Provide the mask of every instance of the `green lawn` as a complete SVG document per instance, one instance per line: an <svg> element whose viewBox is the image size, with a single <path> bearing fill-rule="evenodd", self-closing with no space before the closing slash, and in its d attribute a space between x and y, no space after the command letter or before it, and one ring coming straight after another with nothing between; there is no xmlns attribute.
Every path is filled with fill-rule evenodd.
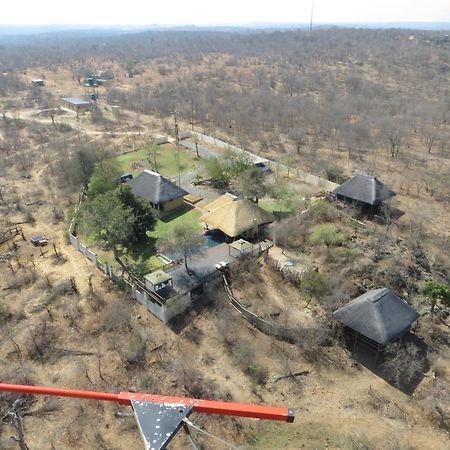
<svg viewBox="0 0 450 450"><path fill-rule="evenodd" d="M267 199L263 199L258 202L258 206L267 211L272 213L276 212L289 213L293 213L297 212L296 208L292 205L286 204L286 202L281 200Z"/></svg>
<svg viewBox="0 0 450 450"><path fill-rule="evenodd" d="M129 246L124 252L124 258L130 263L136 267L141 274L145 274L163 267L165 265L156 257L157 249L157 239L160 235L170 231L178 224L194 224L201 228L199 221L200 213L194 209L178 211L173 214L166 217L162 220L158 218L154 229L147 233L149 239Z"/></svg>
<svg viewBox="0 0 450 450"><path fill-rule="evenodd" d="M130 172L137 176L142 170L147 169L155 170L167 177L174 178L180 173L184 173L194 170L198 164L199 160L194 153L184 149L178 148L174 145L170 144L164 145L150 145L145 148L118 156L117 159L121 165L124 172Z"/></svg>
<svg viewBox="0 0 450 450"><path fill-rule="evenodd" d="M152 231L147 232L148 238L140 242L131 244L126 247L119 249L122 261L128 266L133 267L137 274L143 275L163 267L164 265L157 257L157 238L163 234L171 231L177 224L196 225L201 230L201 225L199 221L200 213L195 208L178 211L161 219L157 219L155 227ZM117 263L114 259L112 252L100 249L96 243L94 234L84 234L80 228L79 233L79 237L82 243L90 247L92 246L94 251L98 253L99 257L102 262L107 262L116 268Z"/></svg>
<svg viewBox="0 0 450 450"><path fill-rule="evenodd" d="M147 233L150 237L154 238L158 238L162 234L169 232L178 224L185 224L187 225L192 224L196 225L201 229L201 225L199 222L200 213L195 209L191 209L189 210L179 211L167 216L162 219L158 219L155 227L152 231Z"/></svg>

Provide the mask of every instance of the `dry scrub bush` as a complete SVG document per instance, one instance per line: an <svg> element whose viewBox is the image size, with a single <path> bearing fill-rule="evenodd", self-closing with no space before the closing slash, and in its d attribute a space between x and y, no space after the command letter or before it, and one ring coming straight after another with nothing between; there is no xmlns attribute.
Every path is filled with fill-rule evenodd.
<svg viewBox="0 0 450 450"><path fill-rule="evenodd" d="M261 386L266 384L268 376L268 370L255 362L254 351L251 345L248 341L242 339L237 341L232 348L232 354L235 359L245 373L250 376L252 381L253 389L256 389L256 386Z"/></svg>
<svg viewBox="0 0 450 450"><path fill-rule="evenodd" d="M52 288L50 293L45 296L42 303L44 307L52 304L61 296L68 294L75 294L73 286L70 280L64 280L56 285Z"/></svg>
<svg viewBox="0 0 450 450"><path fill-rule="evenodd" d="M312 225L318 224L326 222L334 222L339 218L339 214L332 204L325 200L320 200L309 207L307 212L304 215L307 221Z"/></svg>
<svg viewBox="0 0 450 450"><path fill-rule="evenodd" d="M82 311L80 305L80 299L78 295L73 295L69 296L64 296L62 306L63 315L68 321L70 326L76 328L80 319L82 318Z"/></svg>
<svg viewBox="0 0 450 450"><path fill-rule="evenodd" d="M14 318L14 316L9 306L3 303L0 303L0 323L4 324L10 321Z"/></svg>
<svg viewBox="0 0 450 450"><path fill-rule="evenodd" d="M326 344L330 341L330 331L329 327L324 324L319 324L314 327L299 329L295 331L295 344L304 349L313 349L322 346Z"/></svg>
<svg viewBox="0 0 450 450"><path fill-rule="evenodd" d="M195 326L193 326L186 330L184 334L186 338L198 345L199 345L202 339L204 334L201 329L199 329Z"/></svg>
<svg viewBox="0 0 450 450"><path fill-rule="evenodd" d="M397 403L385 397L370 387L369 387L368 391L368 395L367 404L373 409L380 412L383 416L391 419L398 420L405 420L406 416L405 412L399 407Z"/></svg>
<svg viewBox="0 0 450 450"><path fill-rule="evenodd" d="M236 341L239 330L239 320L237 317L227 305L223 305L223 307L219 309L216 316L215 323L217 330L222 338L226 346L230 349L233 347Z"/></svg>
<svg viewBox="0 0 450 450"><path fill-rule="evenodd" d="M214 381L211 380L204 376L202 372L194 366L195 362L186 355L182 355L171 363L169 370L175 375L178 386L182 388L189 393L190 396L197 398L214 398L217 387Z"/></svg>
<svg viewBox="0 0 450 450"><path fill-rule="evenodd" d="M384 355L385 359L382 365L383 370L391 383L398 388L403 389L408 389L416 384L422 377L426 368L427 363L425 357L417 345L409 342L405 344L397 342L387 346Z"/></svg>
<svg viewBox="0 0 450 450"><path fill-rule="evenodd" d="M8 289L13 290L19 290L28 285L36 282L38 275L34 268L25 268L15 273L9 277L9 284Z"/></svg>
<svg viewBox="0 0 450 450"><path fill-rule="evenodd" d="M252 284L259 284L263 282L262 274L261 269L261 264L259 260L255 258L250 256L251 257L245 257L240 260L238 265L232 267L231 270L229 279L232 281L236 281L240 284L248 282Z"/></svg>
<svg viewBox="0 0 450 450"><path fill-rule="evenodd" d="M270 227L272 234L272 239L276 244L286 248L302 248L308 243L308 234L309 226L306 222L302 220L301 216L297 216L289 218L273 223Z"/></svg>
<svg viewBox="0 0 450 450"><path fill-rule="evenodd" d="M122 302L119 300L113 299L115 300L109 300L106 305L102 315L103 317L101 324L101 329L108 332L120 332L130 328L130 319L126 311L124 311Z"/></svg>
<svg viewBox="0 0 450 450"><path fill-rule="evenodd" d="M46 320L42 323L37 325L33 328L29 330L29 337L27 345L28 355L31 360L43 363L50 362L58 358L54 350L55 345L59 340L60 334L59 336L60 331L57 327L49 323Z"/></svg>
<svg viewBox="0 0 450 450"><path fill-rule="evenodd" d="M450 430L450 389L448 384L443 380L432 380L425 391L419 394L418 402L430 422L447 431L448 433Z"/></svg>
<svg viewBox="0 0 450 450"><path fill-rule="evenodd" d="M138 332L134 332L131 336L129 340L128 347L125 354L125 361L128 366L138 366L143 367L145 364L145 354L148 340L147 336L143 334Z"/></svg>
<svg viewBox="0 0 450 450"><path fill-rule="evenodd" d="M318 368L325 368L332 367L339 370L344 371L347 367L347 360L343 354L343 352L336 347L329 348L323 347L315 347L313 348L305 348L304 355L306 361L312 364Z"/></svg>

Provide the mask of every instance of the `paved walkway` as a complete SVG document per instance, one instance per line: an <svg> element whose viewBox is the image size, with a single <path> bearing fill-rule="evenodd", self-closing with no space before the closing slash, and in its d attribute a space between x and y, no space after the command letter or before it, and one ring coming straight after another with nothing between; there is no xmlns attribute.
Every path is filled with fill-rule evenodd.
<svg viewBox="0 0 450 450"><path fill-rule="evenodd" d="M203 187L200 185L194 186L193 182L197 176L202 172L203 168L198 168L191 172L185 173L181 175L180 180L180 186L187 191L195 196L203 198L205 200L201 204L207 203L219 197L221 194L214 190L207 187Z"/></svg>

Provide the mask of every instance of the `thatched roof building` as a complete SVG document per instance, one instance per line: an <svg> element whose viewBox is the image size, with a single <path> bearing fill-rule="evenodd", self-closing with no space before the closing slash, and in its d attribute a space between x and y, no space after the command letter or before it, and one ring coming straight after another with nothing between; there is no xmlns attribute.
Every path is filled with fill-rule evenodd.
<svg viewBox="0 0 450 450"><path fill-rule="evenodd" d="M142 197L148 201L156 205L170 201L188 194L185 190L179 187L163 176L156 172L149 170L144 170L139 176L129 181L129 184L133 193Z"/></svg>
<svg viewBox="0 0 450 450"><path fill-rule="evenodd" d="M239 198L239 197L230 193L225 193L225 194L221 196L207 204L204 208L209 212L210 212L221 207L230 203Z"/></svg>
<svg viewBox="0 0 450 450"><path fill-rule="evenodd" d="M361 175L356 175L339 186L332 192L337 195L337 196L346 200L358 202L364 205L367 205L371 207L378 207L385 201L396 195L393 191L388 188L379 180L375 176Z"/></svg>
<svg viewBox="0 0 450 450"><path fill-rule="evenodd" d="M382 288L369 291L353 300L333 313L334 318L340 322L348 329L356 333L369 339L379 345L386 345L402 335L408 331L411 325L420 316L416 311L393 292L386 288Z"/></svg>
<svg viewBox="0 0 450 450"><path fill-rule="evenodd" d="M148 170L144 170L140 175L128 181L129 186L134 194L141 197L149 202L157 215L161 216L183 206L184 202L184 196L189 193L155 171Z"/></svg>
<svg viewBox="0 0 450 450"><path fill-rule="evenodd" d="M246 199L225 194L225 195L215 200L206 206L208 213L199 218L203 222L211 229L218 229L228 236L233 238L245 234L243 233L256 234L259 226L269 223L275 220L274 216Z"/></svg>

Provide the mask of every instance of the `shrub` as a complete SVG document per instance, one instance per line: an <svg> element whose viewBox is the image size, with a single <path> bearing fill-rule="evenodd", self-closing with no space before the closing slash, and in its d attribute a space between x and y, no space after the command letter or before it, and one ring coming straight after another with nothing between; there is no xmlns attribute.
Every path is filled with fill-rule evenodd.
<svg viewBox="0 0 450 450"><path fill-rule="evenodd" d="M406 389L416 384L418 380L422 377L426 369L426 360L419 347L412 343L407 343L404 345L398 341L387 346L385 352L385 360L382 367L391 383L398 388L402 389Z"/></svg>
<svg viewBox="0 0 450 450"><path fill-rule="evenodd" d="M327 278L322 274L318 272L313 271L305 274L300 283L300 290L304 293L309 297L313 297L317 298L324 295L328 292L329 288L329 283Z"/></svg>
<svg viewBox="0 0 450 450"><path fill-rule="evenodd" d="M257 385L261 386L266 384L268 376L268 372L267 369L260 367L255 364L249 364L247 367L246 371L250 376L252 378L252 382Z"/></svg>
<svg viewBox="0 0 450 450"><path fill-rule="evenodd" d="M231 178L225 165L222 160L216 157L211 157L206 162L206 169L211 180L211 184L214 188L219 189L225 188L229 183Z"/></svg>
<svg viewBox="0 0 450 450"><path fill-rule="evenodd" d="M130 365L136 365L141 364L144 360L147 341L142 335L138 333L134 333L131 337L126 355L126 362Z"/></svg>
<svg viewBox="0 0 450 450"><path fill-rule="evenodd" d="M5 323L9 321L13 318L13 315L10 310L8 306L1 303L0 304L0 321L3 323Z"/></svg>
<svg viewBox="0 0 450 450"><path fill-rule="evenodd" d="M346 235L338 230L334 225L330 224L320 224L313 227L310 237L310 242L314 244L324 244L328 248L331 246L341 246L346 239Z"/></svg>
<svg viewBox="0 0 450 450"><path fill-rule="evenodd" d="M308 212L311 219L313 223L316 223L332 221L336 218L336 210L328 201L324 200L320 200L309 207Z"/></svg>
<svg viewBox="0 0 450 450"><path fill-rule="evenodd" d="M360 256L361 254L360 250L356 248L342 248L338 255L338 258L344 263L349 263L353 262L356 258Z"/></svg>
<svg viewBox="0 0 450 450"><path fill-rule="evenodd" d="M446 306L450 306L450 287L444 284L439 283L433 280L431 280L423 284L420 290L421 294L422 294L430 301L431 305L431 312L433 313L438 300Z"/></svg>
<svg viewBox="0 0 450 450"><path fill-rule="evenodd" d="M232 351L233 355L241 365L246 366L251 360L253 356L253 353L249 343L245 341L241 341L236 343L233 347Z"/></svg>
<svg viewBox="0 0 450 450"><path fill-rule="evenodd" d="M326 168L326 178L329 180L338 184L342 184L345 180L345 178L342 169L337 166L332 165L327 167Z"/></svg>

